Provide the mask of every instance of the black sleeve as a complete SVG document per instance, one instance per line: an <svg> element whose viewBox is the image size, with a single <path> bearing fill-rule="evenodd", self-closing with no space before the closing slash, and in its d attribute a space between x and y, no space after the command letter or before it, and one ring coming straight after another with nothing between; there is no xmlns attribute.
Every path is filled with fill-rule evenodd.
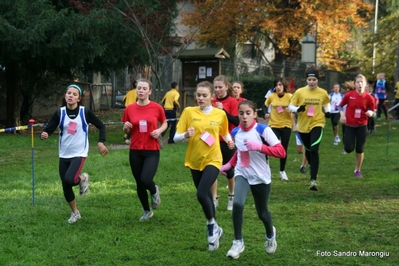
<svg viewBox="0 0 399 266"><path fill-rule="evenodd" d="M239 118L236 116L234 116L229 113L225 110L223 109L225 112L227 116L229 122L233 124L234 126L238 126L239 124Z"/></svg>
<svg viewBox="0 0 399 266"><path fill-rule="evenodd" d="M87 123L89 123L93 125L98 129L99 129L99 138L98 142L100 142L104 143L106 139L106 132L104 123L90 110L87 108L85 108L85 114Z"/></svg>
<svg viewBox="0 0 399 266"><path fill-rule="evenodd" d="M43 131L44 132L48 133L48 135L51 135L57 128L59 124L61 112L59 108L57 111L55 111L50 119L50 120L47 124L47 125Z"/></svg>
<svg viewBox="0 0 399 266"><path fill-rule="evenodd" d="M268 113L268 109L263 103L262 107L263 115L266 115Z"/></svg>

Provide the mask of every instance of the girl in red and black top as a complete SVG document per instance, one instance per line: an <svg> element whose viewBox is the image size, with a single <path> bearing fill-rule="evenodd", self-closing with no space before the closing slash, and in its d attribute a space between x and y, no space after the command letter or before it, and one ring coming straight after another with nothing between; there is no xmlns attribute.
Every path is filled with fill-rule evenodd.
<svg viewBox="0 0 399 266"><path fill-rule="evenodd" d="M239 125L238 110L238 101L234 98L228 95L228 88L231 86L227 78L223 75L220 75L215 78L213 82L215 94L216 97L212 99L212 106L216 107L223 110L226 114L229 122L229 134L237 126ZM234 191L234 170L230 169L226 174L228 182L229 195L228 196L228 204L227 209L231 211L233 207ZM223 160L223 164L225 164L230 161L230 160L234 154L236 149L230 150L224 140L220 137L220 144ZM218 205L217 192L217 179L212 188L212 195L213 193L215 207Z"/></svg>
<svg viewBox="0 0 399 266"><path fill-rule="evenodd" d="M141 79L137 81L137 92L138 98L137 102L130 105L125 108L122 118L124 124L123 128L126 134L130 134L131 136L129 159L132 173L136 181L137 189L137 194L142 205L144 212L139 221L146 221L154 215L152 209L156 209L160 205L159 188L153 181L158 167L160 156L160 146L158 140L162 133L167 127L167 122L163 107L159 104L150 100L150 96L152 92L151 82L145 79ZM151 210L148 200L148 194L147 190L151 193L152 208Z"/></svg>
<svg viewBox="0 0 399 266"><path fill-rule="evenodd" d="M354 176L359 178L363 177L361 173L361 168L364 157L364 149L367 133L367 126L368 118L373 116L376 107L374 98L368 93L364 91L367 84L367 81L364 75L358 74L355 79L355 90L347 92L339 105L340 113L341 117L340 122L345 125L344 150L349 153L356 149L355 167ZM346 111L342 110L346 104Z"/></svg>
<svg viewBox="0 0 399 266"><path fill-rule="evenodd" d="M234 81L228 91L228 94L237 100L238 104L242 102L243 100L247 100L245 98L241 97L241 95L244 91L244 84L240 81Z"/></svg>

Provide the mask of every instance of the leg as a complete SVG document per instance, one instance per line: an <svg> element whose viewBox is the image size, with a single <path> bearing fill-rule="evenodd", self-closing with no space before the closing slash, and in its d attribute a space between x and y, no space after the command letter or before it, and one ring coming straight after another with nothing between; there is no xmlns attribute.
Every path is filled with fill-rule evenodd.
<svg viewBox="0 0 399 266"><path fill-rule="evenodd" d="M232 210L233 206L234 192L235 181L234 176L234 169L230 169L230 170L226 172L229 193L228 198L228 204L227 208L228 210ZM230 150L228 147L226 142L222 141L221 140L220 144L223 160L223 164L225 164L230 161L234 154L236 149Z"/></svg>
<svg viewBox="0 0 399 266"><path fill-rule="evenodd" d="M356 129L356 151L355 168L355 172L356 170L360 172L361 172L361 168L364 157L364 147L366 140L367 134L367 130L366 126L362 126L357 128Z"/></svg>
<svg viewBox="0 0 399 266"><path fill-rule="evenodd" d="M156 194L157 190L155 184L153 180L155 176L158 167L159 161L159 151L144 151L130 150L129 158L130 162L131 170L136 182L137 188L137 194L142 206L145 211L151 211L148 200L148 195L147 190L149 190L151 194Z"/></svg>
<svg viewBox="0 0 399 266"><path fill-rule="evenodd" d="M215 218L215 208L213 202L212 194L210 189L215 180L216 180L219 173L219 169L213 166L209 165L202 171L195 170L191 170L193 181L197 189L197 198L202 207L205 216L208 221L213 221Z"/></svg>
<svg viewBox="0 0 399 266"><path fill-rule="evenodd" d="M248 182L244 177L240 176L236 176L236 181L235 194L233 206L232 214L234 233L235 240L241 240L243 239L242 232L242 226L244 217L243 216L243 211L247 196L250 190L250 186Z"/></svg>
<svg viewBox="0 0 399 266"><path fill-rule="evenodd" d="M174 110L171 111L170 120L171 118L170 125L170 130L169 135L168 144L172 144L174 143L173 139L176 131L176 122L177 124L176 117L176 111Z"/></svg>

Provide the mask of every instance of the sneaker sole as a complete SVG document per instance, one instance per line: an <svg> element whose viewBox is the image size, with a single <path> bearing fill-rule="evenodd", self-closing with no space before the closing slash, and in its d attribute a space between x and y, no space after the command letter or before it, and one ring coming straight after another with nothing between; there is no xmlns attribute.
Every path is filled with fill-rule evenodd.
<svg viewBox="0 0 399 266"><path fill-rule="evenodd" d="M312 186L311 185L310 190L314 191L318 191L318 190L317 186Z"/></svg>
<svg viewBox="0 0 399 266"><path fill-rule="evenodd" d="M235 256L232 255L230 254L225 255L229 258L234 259L238 259L239 258L241 253L245 250L245 246L243 246L242 250L240 250L238 254Z"/></svg>

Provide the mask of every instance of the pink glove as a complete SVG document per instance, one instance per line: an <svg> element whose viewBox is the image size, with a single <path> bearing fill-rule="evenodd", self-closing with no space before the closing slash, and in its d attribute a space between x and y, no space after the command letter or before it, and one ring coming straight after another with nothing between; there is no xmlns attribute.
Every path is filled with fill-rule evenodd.
<svg viewBox="0 0 399 266"><path fill-rule="evenodd" d="M226 171L230 170L232 167L231 163L229 162L227 163L221 167L220 171L222 175L226 176Z"/></svg>
<svg viewBox="0 0 399 266"><path fill-rule="evenodd" d="M251 141L247 141L245 144L248 150L251 151L261 151L262 148L262 144L260 143L255 142Z"/></svg>

